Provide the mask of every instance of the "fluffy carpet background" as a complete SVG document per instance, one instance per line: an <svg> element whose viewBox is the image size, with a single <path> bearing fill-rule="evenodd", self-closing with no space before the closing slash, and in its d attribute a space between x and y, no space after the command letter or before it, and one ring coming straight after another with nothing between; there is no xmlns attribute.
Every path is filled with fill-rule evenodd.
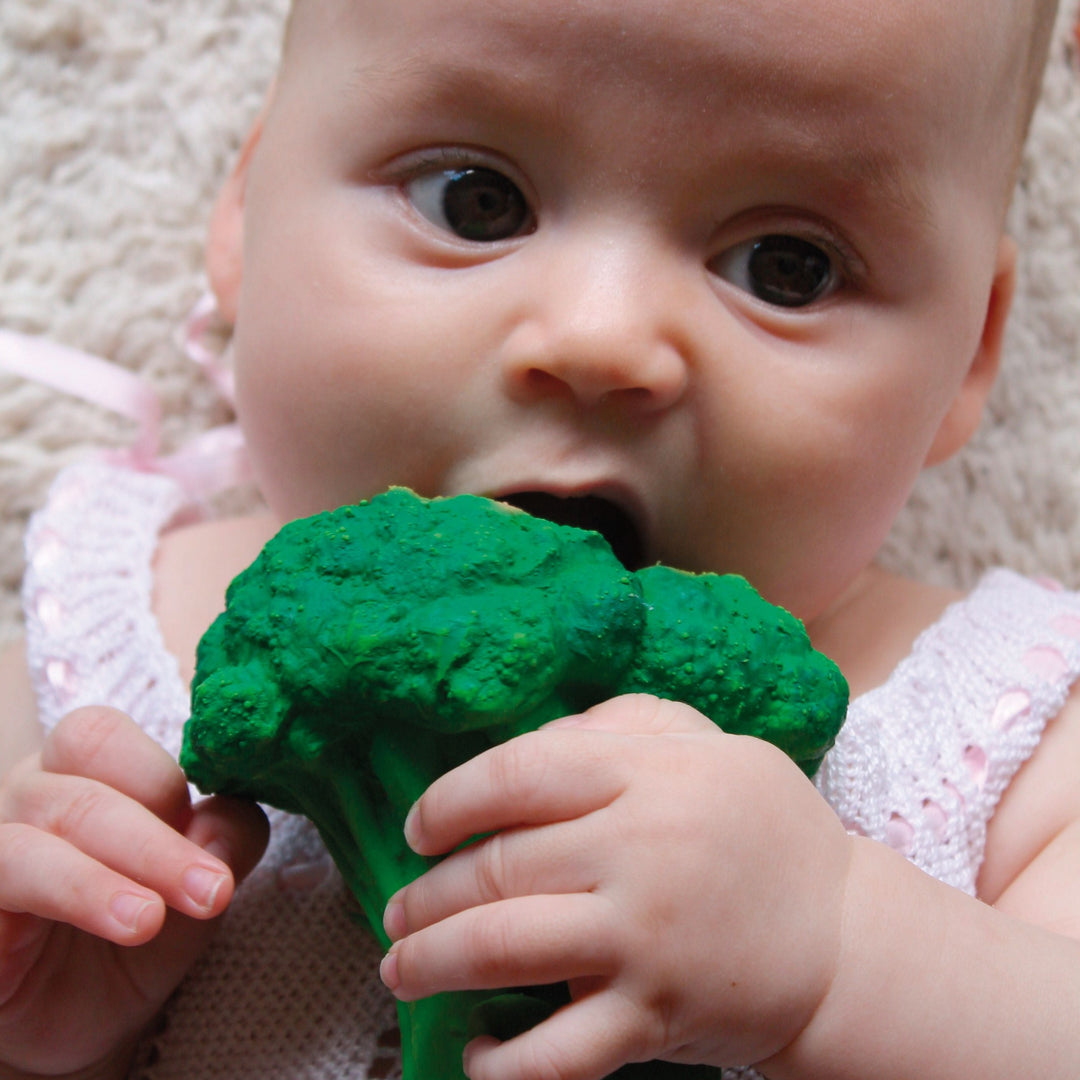
<svg viewBox="0 0 1080 1080"><path fill-rule="evenodd" d="M202 289L201 246L211 201L273 72L285 0L5 0L0 11L0 326L54 338L143 372L162 396L168 446L226 417L215 395L176 347L176 330ZM887 544L888 563L939 582L970 584L985 566L1001 563L1054 576L1080 588L1080 62L1077 55L1077 0L1064 0L1050 67L1012 211L1012 226L1023 252L1019 292L1008 339L1006 368L982 430L960 457L926 474ZM0 375L0 644L18 634L17 589L22 570L21 538L28 514L40 503L49 480L61 466L101 446L125 445L133 428L96 408L38 386Z"/></svg>

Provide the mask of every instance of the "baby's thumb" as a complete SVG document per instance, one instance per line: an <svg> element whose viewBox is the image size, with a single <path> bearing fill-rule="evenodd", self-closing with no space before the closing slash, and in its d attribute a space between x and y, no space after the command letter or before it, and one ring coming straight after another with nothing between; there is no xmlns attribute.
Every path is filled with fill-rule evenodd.
<svg viewBox="0 0 1080 1080"><path fill-rule="evenodd" d="M197 803L190 823L185 832L187 838L227 864L233 872L235 884L239 884L252 870L264 853L269 837L269 826L265 815L260 807L252 801L224 796L212 796Z"/></svg>
<svg viewBox="0 0 1080 1080"><path fill-rule="evenodd" d="M169 909L162 931L150 941L128 951L129 975L149 1001L164 1002L181 981L210 942L220 921L220 915L231 901L235 888L252 870L263 854L269 837L269 830L265 815L255 803L244 800L215 796L197 803L185 834L187 838L228 865L232 872L233 880L221 888L215 907L221 907L214 918L196 919Z"/></svg>

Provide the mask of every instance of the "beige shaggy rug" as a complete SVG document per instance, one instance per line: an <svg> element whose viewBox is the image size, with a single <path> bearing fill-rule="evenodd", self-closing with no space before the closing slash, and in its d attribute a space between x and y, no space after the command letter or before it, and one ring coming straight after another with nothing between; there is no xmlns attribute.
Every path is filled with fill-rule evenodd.
<svg viewBox="0 0 1080 1080"><path fill-rule="evenodd" d="M286 0L2 0L0 7L0 327L47 336L144 372L162 398L169 447L227 417L213 391L176 346L176 329L202 289L201 246L211 200L271 77ZM1008 339L1006 368L981 432L961 457L926 474L888 543L889 563L941 582L968 584L991 563L1048 574L1080 588L1080 61L1077 54L1077 0L1064 0L1051 64L1012 213L1012 226L1024 252L1016 309ZM10 376L0 376L0 644L18 634L18 591L24 525L58 468L102 445L122 446L133 438L133 427L100 409Z"/></svg>

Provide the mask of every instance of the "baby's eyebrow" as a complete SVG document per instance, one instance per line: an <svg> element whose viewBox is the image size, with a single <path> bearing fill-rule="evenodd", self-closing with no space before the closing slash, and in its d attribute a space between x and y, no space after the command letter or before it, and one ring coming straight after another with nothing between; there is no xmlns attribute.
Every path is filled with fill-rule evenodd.
<svg viewBox="0 0 1080 1080"><path fill-rule="evenodd" d="M871 193L875 209L909 221L925 224L933 217L924 185L919 182L918 174L906 165L904 158L888 149L861 141L852 146L845 140L837 139L838 145L831 147L828 139L815 149L813 156L821 159L818 166L827 172L843 177L846 182Z"/></svg>
<svg viewBox="0 0 1080 1080"><path fill-rule="evenodd" d="M523 98L526 83L510 74L502 72L494 63L483 68L457 61L452 57L440 57L435 63L430 56L419 53L400 57L393 60L371 59L354 67L347 84L347 91L400 108L420 110L455 99L471 102L483 102L510 105Z"/></svg>
<svg viewBox="0 0 1080 1080"><path fill-rule="evenodd" d="M827 120L816 123L812 112L778 110L780 130L768 141L777 172L799 169L826 182L833 178L850 195L860 194L875 212L915 224L926 224L933 216L924 186L900 150L854 127ZM559 94L496 62L483 66L459 62L451 56L434 57L421 53L386 59L377 57L353 68L347 90L387 107L405 110L423 116L433 107L456 101L464 114L471 109L526 115L542 111L556 120L572 109Z"/></svg>

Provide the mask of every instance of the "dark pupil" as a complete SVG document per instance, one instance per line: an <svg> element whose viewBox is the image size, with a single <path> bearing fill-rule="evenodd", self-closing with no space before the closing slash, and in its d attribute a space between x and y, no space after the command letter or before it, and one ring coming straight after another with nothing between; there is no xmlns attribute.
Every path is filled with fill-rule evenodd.
<svg viewBox="0 0 1080 1080"><path fill-rule="evenodd" d="M485 168L472 168L448 173L443 198L443 212L451 229L465 239L484 241L504 239L517 234L527 222L528 210L523 195L516 185L500 173Z"/></svg>
<svg viewBox="0 0 1080 1080"><path fill-rule="evenodd" d="M809 242L794 236L765 236L754 245L750 257L749 276L755 295L769 303L782 306L795 307L808 304L818 297L830 281L831 265L828 257L820 248Z"/></svg>

